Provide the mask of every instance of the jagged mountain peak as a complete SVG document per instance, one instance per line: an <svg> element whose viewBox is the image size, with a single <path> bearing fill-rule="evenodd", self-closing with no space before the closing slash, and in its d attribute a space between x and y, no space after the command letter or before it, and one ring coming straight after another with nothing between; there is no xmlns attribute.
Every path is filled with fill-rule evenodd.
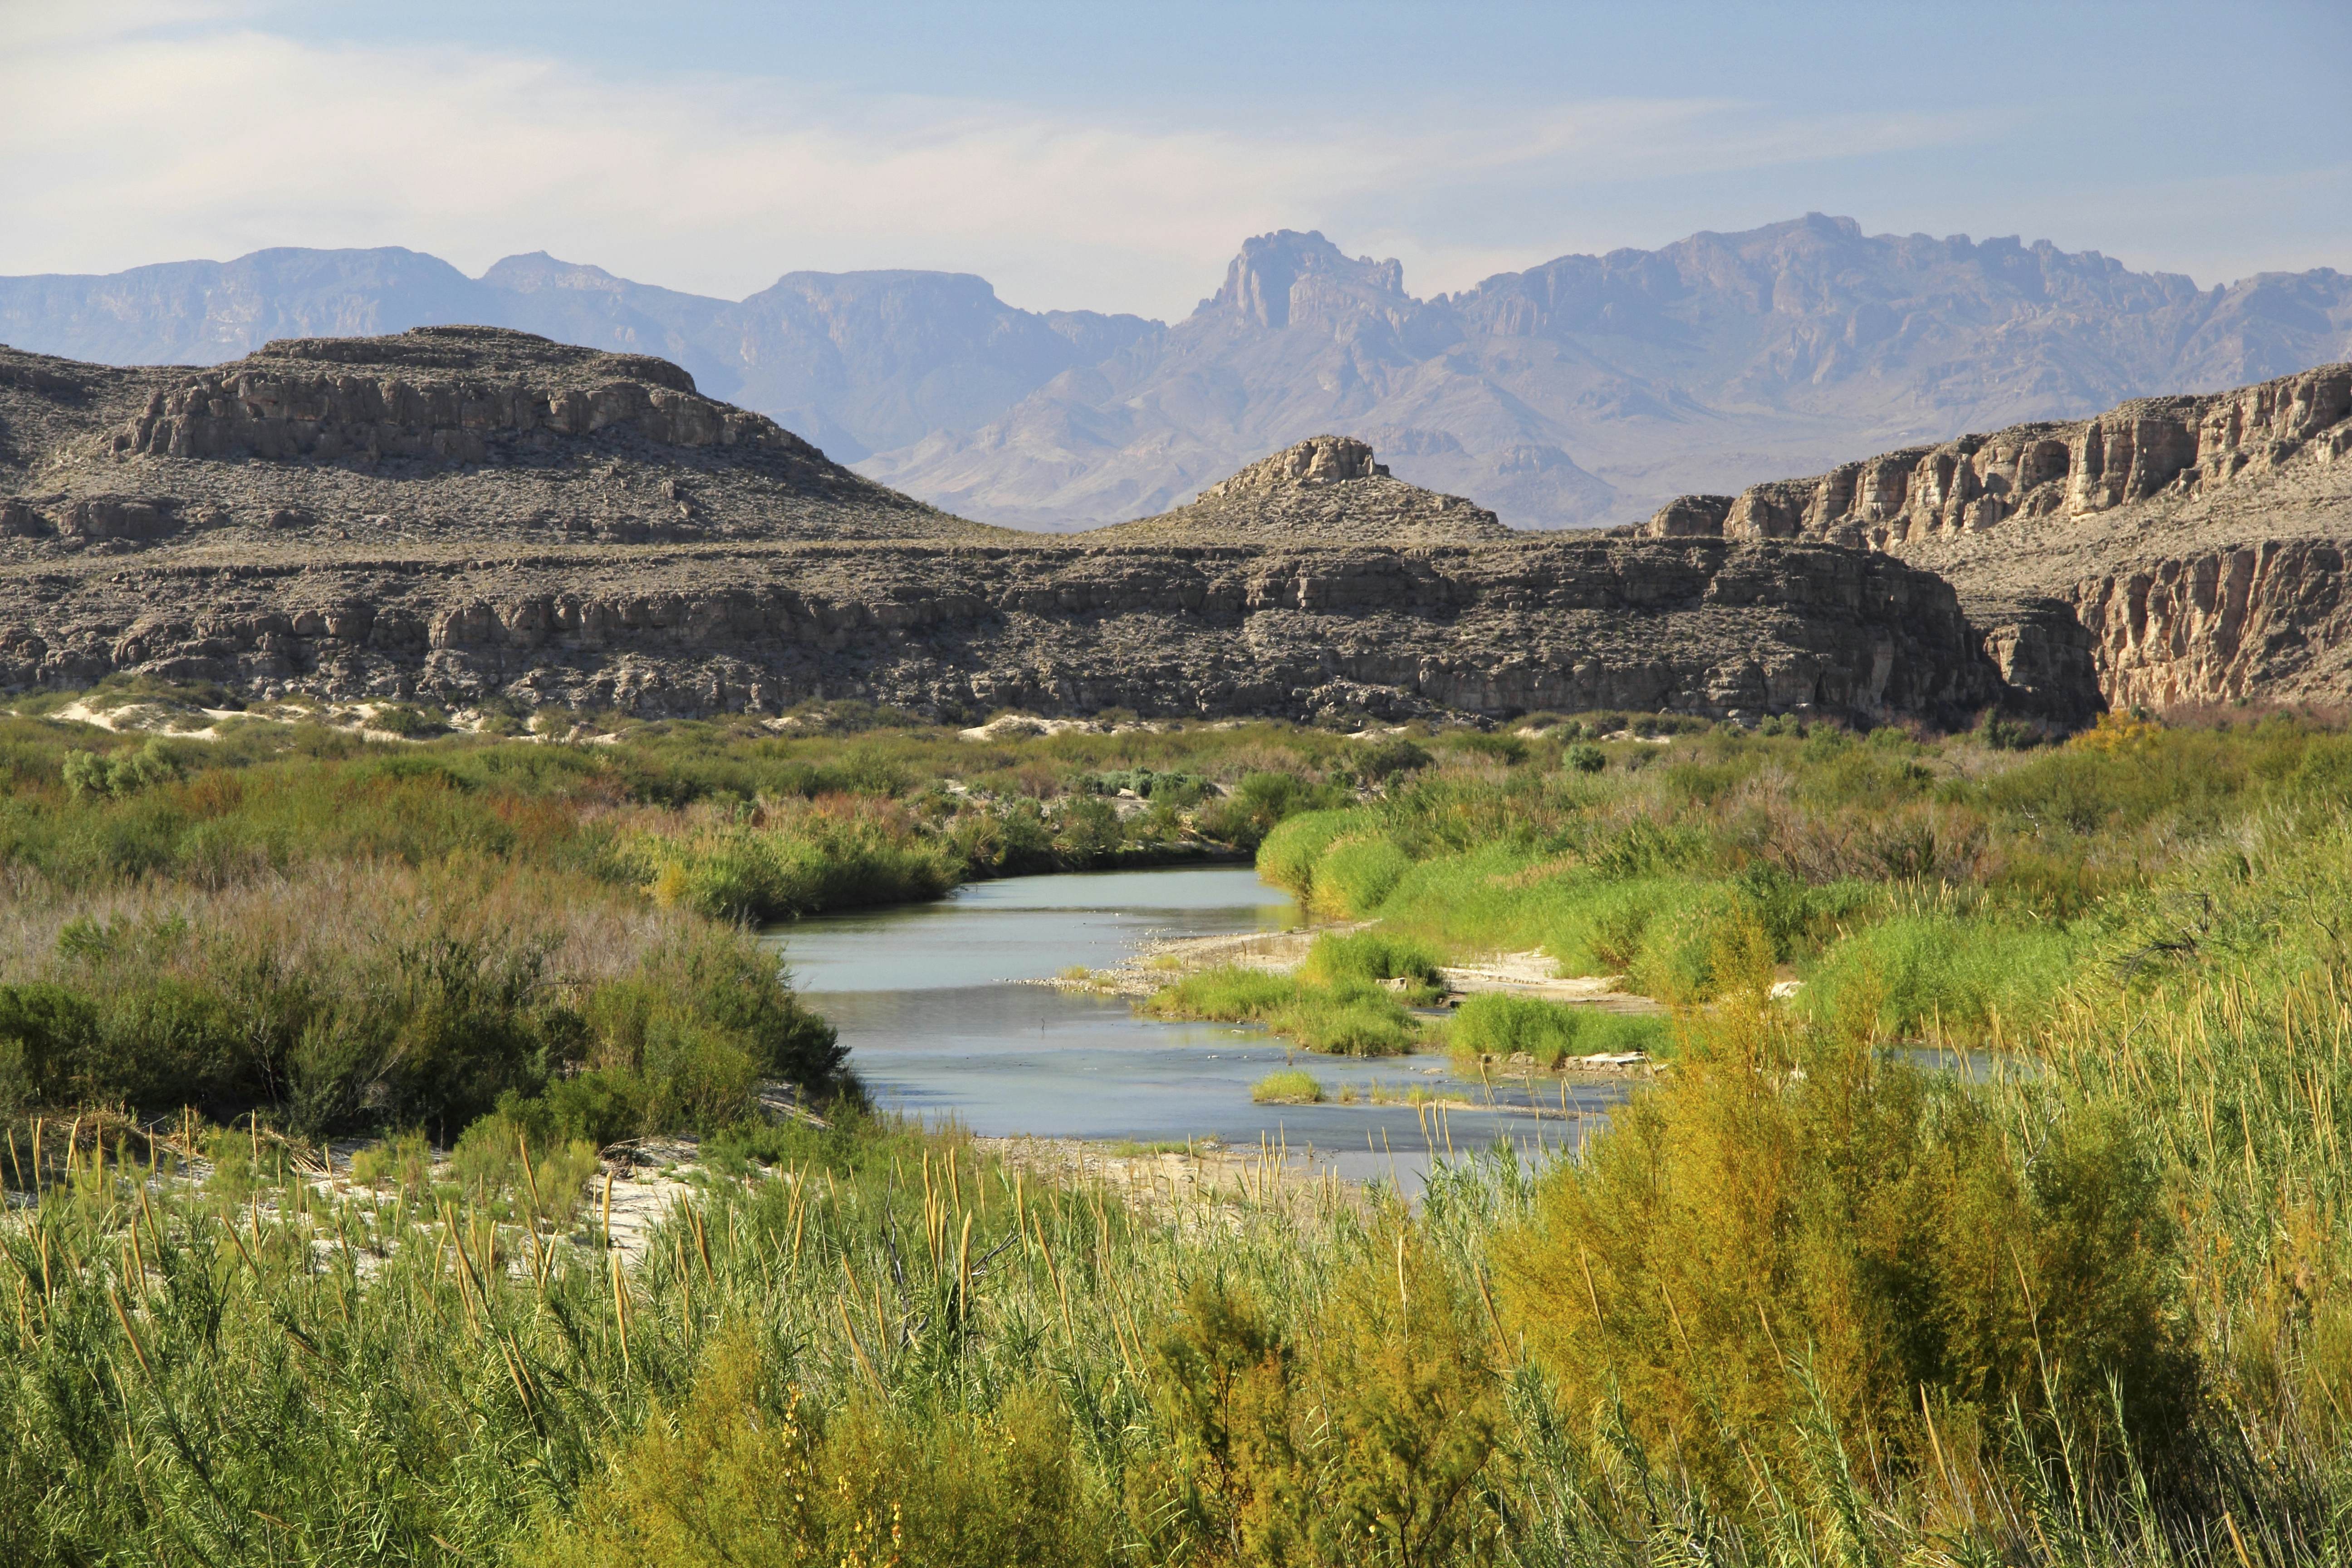
<svg viewBox="0 0 2352 1568"><path fill-rule="evenodd" d="M1276 331L1290 324L1294 295L1304 279L1311 288L1369 295L1385 301L1413 302L1404 292L1401 260L1349 258L1318 231L1281 230L1247 238L1228 268L1225 281L1216 294L1201 302L1195 315L1231 314Z"/></svg>

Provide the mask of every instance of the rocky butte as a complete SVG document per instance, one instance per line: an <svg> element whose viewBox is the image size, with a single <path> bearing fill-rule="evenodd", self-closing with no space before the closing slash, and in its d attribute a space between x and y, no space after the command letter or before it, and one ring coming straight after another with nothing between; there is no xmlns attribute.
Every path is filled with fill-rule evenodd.
<svg viewBox="0 0 2352 1568"><path fill-rule="evenodd" d="M969 522L857 477L765 417L703 396L677 365L496 329L438 327L379 338L287 340L212 369L104 367L0 351L0 686L82 686L116 673L222 684L249 697L415 698L463 706L492 696L667 715L779 710L809 699L859 698L959 720L996 709L1335 719L1616 708L1948 721L2024 697L2078 709L2097 700L2090 685L2012 691L1950 584L1899 550L1835 526L1851 502L1809 524L1670 529L1661 538L1514 532L1480 507L1391 479L1362 441L1322 436L1274 454L1167 515L1077 535L1035 535Z"/></svg>

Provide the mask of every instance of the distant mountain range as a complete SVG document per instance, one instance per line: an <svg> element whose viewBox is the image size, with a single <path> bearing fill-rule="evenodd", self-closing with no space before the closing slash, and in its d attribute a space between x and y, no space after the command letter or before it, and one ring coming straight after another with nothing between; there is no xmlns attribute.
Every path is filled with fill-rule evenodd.
<svg viewBox="0 0 2352 1568"><path fill-rule="evenodd" d="M102 363L222 363L280 337L373 334L456 321L511 327L594 348L656 353L686 366L706 394L763 412L868 476L971 518L1033 527L1072 528L1160 512L1266 453L1321 431L1368 438L1400 479L1468 496L1522 528L1633 521L1682 491L1723 491L1871 452L2033 420L2078 418L2135 395L2222 389L2352 357L2352 277L2326 268L2199 289L2189 279L2017 239L1865 236L1853 220L1813 216L1739 234L1700 234L1658 250L1569 257L1424 300L1406 292L1399 263L1349 257L1320 235L1284 231L1247 240L1217 291L1174 326L1131 316L1016 310L973 275L916 271L793 274L737 303L672 291L537 254L503 259L478 279L416 251L273 249L226 262L175 262L109 275L0 278L0 343Z"/></svg>

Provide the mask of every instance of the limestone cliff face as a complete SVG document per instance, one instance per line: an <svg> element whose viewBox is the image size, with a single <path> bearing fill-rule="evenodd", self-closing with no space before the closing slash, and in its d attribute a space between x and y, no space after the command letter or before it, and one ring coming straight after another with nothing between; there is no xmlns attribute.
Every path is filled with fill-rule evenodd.
<svg viewBox="0 0 2352 1568"><path fill-rule="evenodd" d="M359 365L338 371L337 360L350 361L345 340L297 340L278 343L220 371L194 373L177 387L152 392L143 411L113 432L114 452L160 457L338 460L401 458L451 464L488 462L495 447L518 442L549 450L557 437L587 436L626 425L650 441L684 447L723 446L767 448L789 461L822 462L822 454L765 417L701 397L684 370L651 356L567 353L526 334L476 328L422 328L404 335L409 353L377 349Z"/></svg>
<svg viewBox="0 0 2352 1568"><path fill-rule="evenodd" d="M1664 509L1641 531L1652 536L1819 540L1894 553L1950 577L1985 635L1988 654L2015 685L2032 691L2044 669L2063 682L2068 665L2086 659L2108 703L2168 706L2244 698L2343 697L2352 646L2337 588L2352 514L2352 365L2337 364L2217 395L2139 400L2075 424L2034 424L1843 465L1813 479L1761 483L1735 497L1684 497ZM2052 618L2055 605L2072 612L2073 629Z"/></svg>
<svg viewBox="0 0 2352 1568"><path fill-rule="evenodd" d="M2111 704L2155 709L2265 697L2342 700L2352 693L2352 605L2343 583L2347 546L2342 540L2302 539L2263 542L2192 555L2165 557L2127 572L2087 579L2075 590L2074 611L2090 637Z"/></svg>
<svg viewBox="0 0 2352 1568"><path fill-rule="evenodd" d="M2352 364L2332 366L2219 395L2139 400L2074 425L2035 424L1845 464L1814 479L1758 484L1734 498L1684 496L1659 511L1645 530L1654 535L1715 533L1730 538L1811 538L1875 548L1990 531L2012 518L2084 517L2172 493L2183 499L2235 479L2254 466L2273 467L2303 456L2326 462L2352 450Z"/></svg>
<svg viewBox="0 0 2352 1568"><path fill-rule="evenodd" d="M1612 707L1741 716L1789 710L1869 721L1908 716L1956 721L2000 699L1999 679L1979 654L1948 585L1885 557L1825 546L1541 540L1495 545L1400 549L796 547L441 563L351 561L268 567L155 561L10 610L0 641L0 685L81 685L118 671L230 683L260 695L418 696L460 704L495 693L664 714L775 710L811 698L860 697L951 718L1006 706L1081 713L1110 706L1174 715L1504 714Z"/></svg>

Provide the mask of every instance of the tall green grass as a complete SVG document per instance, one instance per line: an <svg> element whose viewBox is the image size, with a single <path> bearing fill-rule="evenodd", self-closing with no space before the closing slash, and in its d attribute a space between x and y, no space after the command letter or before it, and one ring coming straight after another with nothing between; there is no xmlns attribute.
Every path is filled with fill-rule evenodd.
<svg viewBox="0 0 2352 1568"><path fill-rule="evenodd" d="M1166 1018L1256 1023L1309 1050L1340 1055L1383 1056L1411 1051L1421 1037L1422 1028L1395 994L1359 977L1324 984L1247 968L1221 967L1189 973L1139 1005L1147 1012Z"/></svg>
<svg viewBox="0 0 2352 1568"><path fill-rule="evenodd" d="M1486 1058L1506 1060L1524 1054L1538 1066L1549 1070L1570 1057L1634 1052L1664 1054L1671 1039L1669 1022L1658 1016L1613 1013L1504 993L1488 992L1465 996L1443 1031L1447 1048L1455 1060L1475 1064Z"/></svg>

